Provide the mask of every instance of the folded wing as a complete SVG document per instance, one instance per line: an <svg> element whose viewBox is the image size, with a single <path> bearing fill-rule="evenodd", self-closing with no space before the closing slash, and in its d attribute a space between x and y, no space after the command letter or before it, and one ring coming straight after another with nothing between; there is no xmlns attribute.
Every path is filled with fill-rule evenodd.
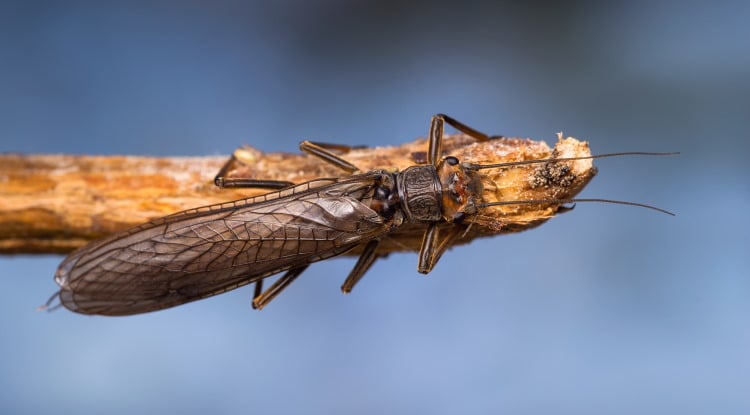
<svg viewBox="0 0 750 415"><path fill-rule="evenodd" d="M312 188L306 184L257 198L201 208L168 216L102 240L73 253L60 265L55 278L61 289L59 296L61 303L70 310L87 314L124 315L158 310L218 294L284 271L341 254L388 231L390 224L361 201L371 198L375 182L374 175L362 175L344 181Z"/></svg>

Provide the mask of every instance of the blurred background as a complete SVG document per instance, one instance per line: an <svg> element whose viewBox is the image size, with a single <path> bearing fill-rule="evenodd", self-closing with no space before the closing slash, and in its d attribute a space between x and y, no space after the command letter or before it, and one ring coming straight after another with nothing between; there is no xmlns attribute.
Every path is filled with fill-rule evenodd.
<svg viewBox="0 0 750 415"><path fill-rule="evenodd" d="M267 151L296 152L300 139L367 145L398 144L426 135L431 114L445 112L485 132L553 141L558 130L591 142L593 151L682 151L680 157L604 159L598 162L600 173L582 195L641 202L677 211L677 217L616 205L586 204L528 233L482 240L448 252L429 276L417 274L415 254L399 254L378 262L350 296L341 295L338 288L355 261L345 258L317 263L261 313L250 311L251 287L165 311L126 318L86 317L62 310L52 313L34 312L56 288L52 278L61 256L7 256L0 258L0 413L277 413L366 414L401 413L750 414L750 262L748 248L750 77L750 2L466 2L285 0L276 2L202 1L156 2L0 2L0 152L165 155L223 155L246 143Z"/></svg>

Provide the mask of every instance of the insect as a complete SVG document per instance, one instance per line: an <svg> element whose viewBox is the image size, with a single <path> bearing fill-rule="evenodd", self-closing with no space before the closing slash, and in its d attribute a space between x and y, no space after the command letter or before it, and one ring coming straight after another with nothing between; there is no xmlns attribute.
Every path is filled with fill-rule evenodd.
<svg viewBox="0 0 750 415"><path fill-rule="evenodd" d="M260 196L188 210L157 219L92 243L70 254L59 266L54 279L61 288L47 304L58 298L62 306L82 314L128 315L155 311L222 293L255 282L253 307L260 310L313 263L357 250L362 252L342 286L342 291L349 292L382 254L378 248L382 241L406 226L417 227L423 235L418 251L417 270L429 274L447 249L468 232L480 212L497 206L550 203L560 205L584 201L599 201L640 206L670 214L664 210L643 204L597 199L564 199L485 201L482 197L481 170L539 163L549 163L628 154L670 154L666 153L623 153L490 164L462 162L454 156L443 156L443 133L445 122L478 141L488 141L501 137L486 135L444 114L432 117L425 163L411 166L400 171L376 170L355 174L358 168L335 153L348 147L303 141L301 149L350 174L342 177L317 179L296 185L288 182L227 177L228 162L215 178L219 187L257 187L278 189ZM276 282L264 290L262 279L283 272Z"/></svg>

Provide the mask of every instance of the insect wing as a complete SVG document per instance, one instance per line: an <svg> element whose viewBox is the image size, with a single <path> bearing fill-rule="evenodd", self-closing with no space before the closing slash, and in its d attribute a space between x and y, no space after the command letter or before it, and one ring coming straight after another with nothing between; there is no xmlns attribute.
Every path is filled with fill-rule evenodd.
<svg viewBox="0 0 750 415"><path fill-rule="evenodd" d="M62 304L70 310L87 314L126 315L158 310L225 292L276 273L341 254L356 246L389 231L387 221L362 202L373 192L375 180L373 174L353 177L343 182L312 188L306 184L250 200L245 206L234 208L217 205L176 214L146 224L85 247L66 258L57 271L55 278L61 289L59 297Z"/></svg>

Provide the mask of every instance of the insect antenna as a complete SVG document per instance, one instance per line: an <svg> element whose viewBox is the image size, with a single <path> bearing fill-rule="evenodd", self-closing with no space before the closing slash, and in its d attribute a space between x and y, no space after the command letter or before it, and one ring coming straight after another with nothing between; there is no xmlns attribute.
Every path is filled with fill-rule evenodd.
<svg viewBox="0 0 750 415"><path fill-rule="evenodd" d="M522 165L546 163L560 161L569 161L604 158L611 157L636 155L655 156L664 156L679 155L679 152L618 152L616 153L608 153L596 155L575 157L556 157L543 159L508 162L489 164L463 163L462 166L467 169L472 170L476 170L507 167Z"/></svg>
<svg viewBox="0 0 750 415"><path fill-rule="evenodd" d="M539 199L516 201L503 201L477 204L477 208L481 209L486 207L507 205L532 204L558 204L585 202L595 202L625 205L640 207L649 209L673 216L676 216L673 212L653 206L640 203L607 199L595 198L572 198L570 199Z"/></svg>
<svg viewBox="0 0 750 415"><path fill-rule="evenodd" d="M614 153L606 153L597 155L574 157L556 157L543 159L487 164L464 163L463 167L470 170L476 170L507 167L523 165L547 163L561 161L570 161L625 156L641 155L646 156L664 156L679 155L679 152L618 152ZM480 209L492 206L512 205L527 204L525 205L537 204L591 202L595 202L635 206L649 209L673 216L675 216L675 214L667 210L641 203L597 198L572 198L568 199L540 199L517 201L502 201L478 204L476 207Z"/></svg>

